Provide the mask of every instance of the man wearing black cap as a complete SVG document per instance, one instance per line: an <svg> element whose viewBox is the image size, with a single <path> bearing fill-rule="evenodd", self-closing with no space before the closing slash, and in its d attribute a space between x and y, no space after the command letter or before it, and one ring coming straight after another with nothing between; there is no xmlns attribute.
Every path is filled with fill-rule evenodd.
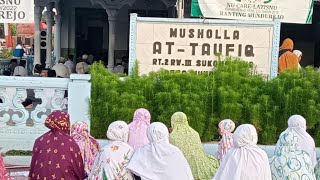
<svg viewBox="0 0 320 180"><path fill-rule="evenodd" d="M42 67L40 64L36 64L34 68L33 78L34 77L41 77Z"/></svg>
<svg viewBox="0 0 320 180"><path fill-rule="evenodd" d="M26 98L24 102L22 102L22 106L23 105L25 109L32 109L33 108L33 104L31 103L33 103L31 99L30 98Z"/></svg>
<svg viewBox="0 0 320 180"><path fill-rule="evenodd" d="M19 64L17 64L17 59L11 59L9 67L10 73L12 75L13 75L15 67Z"/></svg>

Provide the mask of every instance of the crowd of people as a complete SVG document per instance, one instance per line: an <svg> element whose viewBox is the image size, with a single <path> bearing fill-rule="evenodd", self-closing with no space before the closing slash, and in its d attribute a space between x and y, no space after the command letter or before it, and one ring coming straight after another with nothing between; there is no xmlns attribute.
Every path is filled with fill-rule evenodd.
<svg viewBox="0 0 320 180"><path fill-rule="evenodd" d="M71 55L66 59L61 57L55 65L50 69L44 68L42 65L38 64L35 65L33 70L33 74L30 76L38 77L42 76L47 77L69 78L71 73L84 74L88 74L89 72L89 64L87 63L88 57L85 53L82 57L81 61L75 65L73 61L73 56ZM11 59L9 67L9 70L4 72L4 75L11 76L28 76L28 72L26 66L26 61L21 59L19 61L19 65L17 59Z"/></svg>
<svg viewBox="0 0 320 180"><path fill-rule="evenodd" d="M92 65L88 62L92 62L91 58L87 54L83 54L79 61L76 65L73 60L73 56L71 55L66 59L62 57L58 60L56 64L51 68L50 69L46 68L39 64L36 64L33 69L33 74L30 76L40 77L38 76L46 77L50 77L69 78L71 74L75 73L80 74L89 74L90 65ZM25 76L23 77L29 76L28 71L26 65L26 60L20 59L18 64L18 59L11 59L9 67L9 69L3 72L3 75L8 76ZM128 74L128 65L124 60L120 59L119 58L116 62L115 67L113 67L112 72L119 74L124 74L124 73Z"/></svg>
<svg viewBox="0 0 320 180"><path fill-rule="evenodd" d="M118 180L175 180L179 179L188 180L291 180L314 180L320 177L320 163L317 163L314 139L306 132L306 119L299 115L292 115L288 121L288 128L280 134L273 157L268 159L267 153L257 146L258 138L256 128L250 124L243 124L237 127L231 119L222 120L218 125L221 138L216 155L212 156L206 153L201 142L199 134L188 123L187 116L182 112L175 112L171 118L171 132L163 123L157 122L151 123L151 116L148 110L141 108L134 113L132 121L129 125L123 121L119 120L110 124L107 130L106 135L110 142L105 147L100 147L99 142L89 135L89 128L87 124L81 121L72 125L70 133L70 122L68 113L58 110L51 113L46 120L45 125L51 130L35 140L29 176L31 180L41 179L90 180L103 180L107 179ZM0 179L4 178L11 179L3 167L2 158L0 160Z"/></svg>

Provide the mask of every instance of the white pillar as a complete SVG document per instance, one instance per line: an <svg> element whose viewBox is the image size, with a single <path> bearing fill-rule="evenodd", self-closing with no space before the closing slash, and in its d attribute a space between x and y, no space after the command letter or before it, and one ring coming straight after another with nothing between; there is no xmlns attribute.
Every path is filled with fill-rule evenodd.
<svg viewBox="0 0 320 180"><path fill-rule="evenodd" d="M177 5L176 3L177 11L178 18L184 18L184 0L177 0Z"/></svg>
<svg viewBox="0 0 320 180"><path fill-rule="evenodd" d="M49 3L46 7L47 11L46 12L47 31L47 35L46 39L47 43L46 56L46 68L51 68L52 66L52 32L53 18L53 14L54 12L52 11L53 7L53 3Z"/></svg>
<svg viewBox="0 0 320 180"><path fill-rule="evenodd" d="M71 74L70 77L71 82L69 83L68 88L68 113L70 114L70 118L71 124L73 124L79 120L84 121L90 126L90 113L89 115L90 110L89 106L91 94L91 81L90 83L91 76L86 74Z"/></svg>
<svg viewBox="0 0 320 180"><path fill-rule="evenodd" d="M54 36L54 53L56 58L55 62L56 64L58 60L61 55L61 22L62 24L61 17L60 1L57 1L55 5L56 13L55 19L56 19L55 23Z"/></svg>
<svg viewBox="0 0 320 180"><path fill-rule="evenodd" d="M44 7L39 6L35 6L34 9L34 22L35 26L34 39L34 65L39 64L41 64L41 48L40 43L41 39L40 34L40 25L42 14L42 10L43 12Z"/></svg>
<svg viewBox="0 0 320 180"><path fill-rule="evenodd" d="M55 58L55 62L56 64L59 58L60 56L61 58L61 32L60 34L61 30L61 15L57 15L56 18L56 22L54 32L54 52L56 59Z"/></svg>
<svg viewBox="0 0 320 180"><path fill-rule="evenodd" d="M112 70L114 66L114 54L116 39L116 20L118 12L118 10L116 9L107 9L108 16L109 28L109 39L108 56L108 66L109 70Z"/></svg>

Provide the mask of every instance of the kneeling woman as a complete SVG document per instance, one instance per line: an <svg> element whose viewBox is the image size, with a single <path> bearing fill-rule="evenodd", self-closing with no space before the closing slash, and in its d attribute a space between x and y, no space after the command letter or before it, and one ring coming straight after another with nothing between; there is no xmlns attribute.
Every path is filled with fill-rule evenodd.
<svg viewBox="0 0 320 180"><path fill-rule="evenodd" d="M192 172L185 158L182 153L178 148L174 146L169 143L169 133L167 128L164 124L157 122L150 124L147 130L147 136L150 143L142 147L136 151L127 167L132 172L143 180L193 180Z"/></svg>
<svg viewBox="0 0 320 180"><path fill-rule="evenodd" d="M257 145L258 138L256 130L254 126L249 124L245 124L238 127L235 132L233 136L234 142L234 146L228 152L224 158L218 170L213 179L214 180L271 180L271 173L268 158L266 153L261 149Z"/></svg>
<svg viewBox="0 0 320 180"><path fill-rule="evenodd" d="M276 155L272 158L270 163L272 175L273 180L282 179L295 179L299 180L301 179L316 180L314 173L314 170L312 164L310 155L304 151L298 150L297 146L298 142L298 137L291 132L284 132L280 135L279 142L279 149L276 153Z"/></svg>
<svg viewBox="0 0 320 180"><path fill-rule="evenodd" d="M46 127L47 127L51 130L40 137L35 141L29 175L29 179L33 180L42 179L53 179L78 180L82 180L85 178L85 174L83 161L80 150L77 144L73 138L69 135L70 131L70 125L69 114L63 111L58 110L52 112L48 117L45 122Z"/></svg>
<svg viewBox="0 0 320 180"><path fill-rule="evenodd" d="M89 177L90 180L101 180L108 179L112 180L116 179L123 180L132 180L133 178L131 174L127 171L126 167L134 151L132 147L127 144L128 140L129 128L125 122L121 121L115 121L109 125L107 133L107 138L112 141L111 143L102 148L101 152L99 154L96 159L91 173Z"/></svg>

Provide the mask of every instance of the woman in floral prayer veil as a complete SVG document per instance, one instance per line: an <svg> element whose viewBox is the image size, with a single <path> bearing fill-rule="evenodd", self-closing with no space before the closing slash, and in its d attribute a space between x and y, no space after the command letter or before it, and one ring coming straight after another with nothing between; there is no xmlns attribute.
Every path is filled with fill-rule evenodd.
<svg viewBox="0 0 320 180"><path fill-rule="evenodd" d="M137 149L149 143L147 136L146 131L150 124L151 116L149 111L143 108L139 108L141 109L136 110L134 114L133 120L129 125L129 137L128 144L136 150Z"/></svg>
<svg viewBox="0 0 320 180"><path fill-rule="evenodd" d="M205 153L205 152L198 133L188 125L187 117L184 113L180 112L175 112L171 118L171 125L173 129L170 135L170 143L176 146L182 151L188 162L191 168L194 179L199 180L207 180L211 178L215 173L218 168L219 164L218 160L212 156Z"/></svg>
<svg viewBox="0 0 320 180"><path fill-rule="evenodd" d="M128 126L125 122L121 121L115 121L109 125L107 133L107 138L113 142L103 147L96 159L90 175L88 180L133 180L132 174L128 171L126 167L132 156L134 151L132 147L128 145L128 136L129 130Z"/></svg>
<svg viewBox="0 0 320 180"><path fill-rule="evenodd" d="M276 154L271 160L270 167L271 165L272 178L273 180L284 179L290 179L301 180L305 179L312 180L316 180L310 156L307 152L298 150L297 146L298 140L297 136L290 132L284 132L280 135L279 142L280 146Z"/></svg>
<svg viewBox="0 0 320 180"><path fill-rule="evenodd" d="M85 175L84 166L80 150L77 144L74 140L70 135L70 123L69 114L65 112L60 110L56 110L51 113L47 118L45 122L46 127L50 128L50 131L41 136L35 141L33 151L31 164L30 166L29 179L34 180L41 179L41 180L45 179L74 180L81 180L85 179Z"/></svg>
<svg viewBox="0 0 320 180"><path fill-rule="evenodd" d="M310 155L313 169L317 164L316 153L316 149L314 139L310 136L306 130L307 130L306 119L300 115L292 115L288 120L288 128L283 132L292 132L297 138L297 148L306 152ZM275 153L279 151L280 145L280 139L279 139L276 146Z"/></svg>
<svg viewBox="0 0 320 180"><path fill-rule="evenodd" d="M85 122L81 121L80 121L78 122L77 122L72 126L71 135L78 145L80 149L82 157L84 161L85 170L87 177L90 173L95 160L95 158L99 151L99 145L97 141L91 136L89 135L89 131L88 126Z"/></svg>
<svg viewBox="0 0 320 180"><path fill-rule="evenodd" d="M233 132L235 128L235 123L231 120L229 119L225 119L219 123L219 132L222 137L218 145L218 151L217 156L220 161L221 162L228 151L231 147L233 147Z"/></svg>

